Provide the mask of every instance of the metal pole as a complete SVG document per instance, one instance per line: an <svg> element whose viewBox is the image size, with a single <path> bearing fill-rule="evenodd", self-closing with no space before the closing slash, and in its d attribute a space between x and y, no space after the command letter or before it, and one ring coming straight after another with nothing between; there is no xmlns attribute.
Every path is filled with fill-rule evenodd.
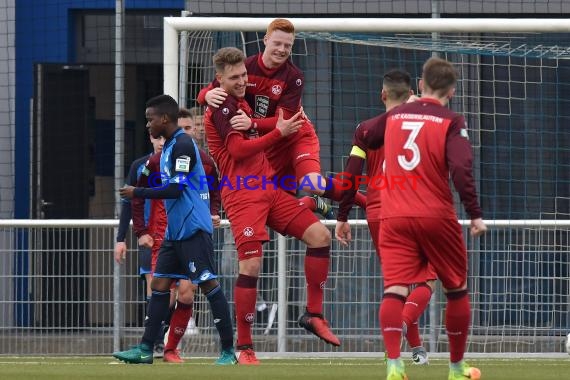
<svg viewBox="0 0 570 380"><path fill-rule="evenodd" d="M287 321L287 258L286 253L287 241L285 236L278 234L278 269L277 267L278 274L278 308L277 313L278 325L277 334L278 332L277 352L282 353L287 352L287 339L286 335Z"/></svg>
<svg viewBox="0 0 570 380"><path fill-rule="evenodd" d="M120 211L120 198L117 190L121 187L124 182L124 76L124 58L123 45L124 17L125 9L123 0L116 0L115 29L115 168L114 173L115 205L115 218L118 218ZM114 266L113 287L113 301L114 305L113 316L113 350L117 352L120 348L120 331L122 315L121 304L121 292L120 267L116 262Z"/></svg>
<svg viewBox="0 0 570 380"><path fill-rule="evenodd" d="M436 321L438 317L437 291L438 287L436 286L431 297L429 307L429 319L430 323L429 330L429 352L436 352L437 350L438 331L435 327L440 325L438 320ZM433 19L440 19L440 0L432 0L432 15L431 15ZM433 32L431 34L434 46L440 37L439 32ZM436 57L439 55L437 51L432 51L432 56Z"/></svg>
<svg viewBox="0 0 570 380"><path fill-rule="evenodd" d="M188 31L182 31L180 35L180 59L179 82L179 97L178 102L180 107L187 107L187 93L188 79L187 81L188 73ZM186 10L181 12L182 17L188 17L191 13Z"/></svg>

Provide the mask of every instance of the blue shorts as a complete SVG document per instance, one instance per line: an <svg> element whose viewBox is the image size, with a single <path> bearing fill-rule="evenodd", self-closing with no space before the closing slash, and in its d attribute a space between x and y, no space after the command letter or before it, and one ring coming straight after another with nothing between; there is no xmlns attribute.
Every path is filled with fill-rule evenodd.
<svg viewBox="0 0 570 380"><path fill-rule="evenodd" d="M155 277L190 280L195 284L199 284L206 281L217 278L213 261L213 244L211 235L203 231L199 231L188 239L184 240L164 240L159 251L154 276Z"/></svg>
<svg viewBox="0 0 570 380"><path fill-rule="evenodd" d="M139 246L138 249L139 274L142 278L147 274L152 274L151 263L152 249L144 246Z"/></svg>

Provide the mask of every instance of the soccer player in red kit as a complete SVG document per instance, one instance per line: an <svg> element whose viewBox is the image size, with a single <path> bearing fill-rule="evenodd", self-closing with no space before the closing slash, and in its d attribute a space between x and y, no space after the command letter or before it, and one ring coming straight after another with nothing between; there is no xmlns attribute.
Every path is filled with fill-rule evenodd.
<svg viewBox="0 0 570 380"><path fill-rule="evenodd" d="M285 19L275 19L269 25L263 40L265 45L264 52L247 58L248 83L245 98L253 111L253 122L260 135L264 135L274 130L278 116L278 110L282 110L285 118L292 118L301 108L301 101L304 85L304 76L301 70L291 62L290 57L295 37L295 30L292 23ZM319 141L312 123L303 117L303 125L297 133L284 139L281 143L269 146L265 153L279 178L289 177L297 179L298 188L314 195L313 197L305 197L301 199L312 211L318 211L328 218L332 218L331 208L318 195L339 202L342 197L341 183L336 179L321 176L320 153ZM200 92L197 100L202 103L206 102L213 107L218 107L227 95L221 88L216 88L214 82ZM234 128L248 129L247 120L240 114L231 122ZM362 208L366 208L366 199L362 193L356 193L355 203ZM293 190L289 187L284 190Z"/></svg>
<svg viewBox="0 0 570 380"><path fill-rule="evenodd" d="M307 247L304 266L307 285L307 310L299 320L299 325L332 345L339 346L340 342L330 329L322 314L323 295L330 261L330 232L306 206L271 182L274 172L264 152L270 145L279 144L289 136L298 133L304 122L295 118L283 120L282 109L275 129L260 138L254 126L246 132L233 129L230 121L236 114L249 115L252 111L244 98L248 77L243 53L238 48L222 48L213 57L217 80L228 95L219 108L208 108L205 115L206 135L209 148L220 171L222 200L231 225L239 260L239 274L235 284L235 303L237 330L237 348L239 352L239 364L259 364L253 349L251 326L254 320L258 278L260 270L262 254L262 243L269 240L266 225L282 234L294 236L306 243Z"/></svg>
<svg viewBox="0 0 570 380"><path fill-rule="evenodd" d="M425 62L419 86L423 96L417 101L401 105L357 128L353 145L357 147L347 162L348 176L352 183L362 167L364 156L357 153L384 146L386 187L381 190L382 208L381 214L380 249L384 278L384 295L380 310L381 329L388 357L388 380L407 379L403 362L400 358L400 343L402 332L404 303L409 292L409 285L425 281L431 264L442 284L447 298L445 323L449 341L450 359L449 379L480 379L480 371L463 361L471 315L467 283L467 253L461 227L458 223L449 182L450 177L471 220L471 236L481 236L487 228L482 219L472 172L472 154L464 118L445 107L455 91L457 75L452 64L445 60L433 57Z"/></svg>
<svg viewBox="0 0 570 380"><path fill-rule="evenodd" d="M405 336L412 351L412 360L414 364L428 364L427 352L423 346L419 332L418 320L428 305L435 285L436 274L432 269L426 281L415 285L407 297L403 312L403 317L405 328ZM381 208L380 189L386 185L383 169L384 157L384 147L374 150L361 151L358 147L354 147L356 153L360 151L360 156L364 153L366 159L368 184L366 193L367 199L366 216L372 240L377 254L380 259L379 241L381 220ZM406 71L395 69L386 73L383 78L383 87L381 93L381 100L385 104L387 113L393 108L408 101L413 92L411 88L411 77ZM349 212L352 204L344 199L339 205L335 234L337 239L342 245L347 246L351 238L350 226L347 221ZM372 119L361 123L361 128L365 128L367 124L376 120Z"/></svg>

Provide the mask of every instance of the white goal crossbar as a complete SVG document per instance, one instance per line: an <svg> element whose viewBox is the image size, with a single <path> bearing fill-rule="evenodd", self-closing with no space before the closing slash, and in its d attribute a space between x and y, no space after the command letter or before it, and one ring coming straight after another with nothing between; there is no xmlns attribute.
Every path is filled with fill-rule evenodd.
<svg viewBox="0 0 570 380"><path fill-rule="evenodd" d="M430 33L442 33L447 32L456 33L529 32L550 32L555 33L570 32L570 21L566 19L496 18L420 18L416 19L410 18L288 18L295 26L297 32L364 32L407 33L421 32ZM164 17L164 93L178 100L179 31L264 31L274 18L232 17Z"/></svg>

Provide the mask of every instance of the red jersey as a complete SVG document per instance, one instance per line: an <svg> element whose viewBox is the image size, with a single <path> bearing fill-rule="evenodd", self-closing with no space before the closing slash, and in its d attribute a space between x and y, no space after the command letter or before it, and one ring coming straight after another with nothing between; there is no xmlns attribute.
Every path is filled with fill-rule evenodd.
<svg viewBox="0 0 570 380"><path fill-rule="evenodd" d="M245 64L248 75L248 80L245 99L251 108L254 125L261 136L274 130L278 118L277 109L281 108L284 112L284 118L287 119L294 115L300 109L302 95L304 87L304 76L301 70L289 60L277 68L269 69L262 62L262 52L247 58ZM270 146L268 150L268 156L272 159L272 152L275 151L274 156L280 156L289 142L294 142L306 135L303 131L307 129L315 129L310 122L306 122L297 133L285 137L282 144ZM209 86L201 90L197 99L200 104L205 104L205 93L220 84L215 79Z"/></svg>
<svg viewBox="0 0 570 380"><path fill-rule="evenodd" d="M209 191L210 201L210 211L211 215L220 215L220 211L221 199L219 188L219 181L217 169L215 164L213 160L207 152L200 148L198 148L203 167L207 178L212 178L213 180L211 184L212 185Z"/></svg>
<svg viewBox="0 0 570 380"><path fill-rule="evenodd" d="M163 200L161 199L150 199L151 207L147 225L145 225L144 212L145 198L134 197L131 201L133 226L134 231L137 237L139 237L145 234L149 234L155 239L163 239L167 224L167 218ZM160 176L150 175L154 173L160 173L160 153L154 153L147 161L137 181L136 187L143 187L162 186Z"/></svg>
<svg viewBox="0 0 570 380"><path fill-rule="evenodd" d="M270 133L260 138L255 128L245 131L234 130L230 123L230 119L237 114L238 109L243 110L246 114L251 115L251 109L245 99L238 99L229 95L220 107L215 109L208 107L206 111L204 119L207 142L211 153L218 167L221 177L220 185L222 197L229 191L242 189L246 188L245 181L248 186L261 186L261 181L272 177L274 172L263 152L266 148L278 142L281 137L280 131L276 129Z"/></svg>
<svg viewBox="0 0 570 380"><path fill-rule="evenodd" d="M422 99L418 101L401 105L384 114L369 121L361 123L356 132L353 144L363 150L376 149L384 145L385 149L385 184L382 190L382 212L381 219L396 217L426 217L457 218L449 183L450 175L468 214L473 219L481 217L472 171L472 156L471 147L468 140L464 118L450 110L434 99Z"/></svg>
<svg viewBox="0 0 570 380"><path fill-rule="evenodd" d="M366 205L366 216L368 221L379 221L380 219L381 200L380 195L380 190L384 183L382 179L383 177L384 147L377 149L368 151L366 160L367 166L367 175L370 181L367 187L366 194L367 198Z"/></svg>

